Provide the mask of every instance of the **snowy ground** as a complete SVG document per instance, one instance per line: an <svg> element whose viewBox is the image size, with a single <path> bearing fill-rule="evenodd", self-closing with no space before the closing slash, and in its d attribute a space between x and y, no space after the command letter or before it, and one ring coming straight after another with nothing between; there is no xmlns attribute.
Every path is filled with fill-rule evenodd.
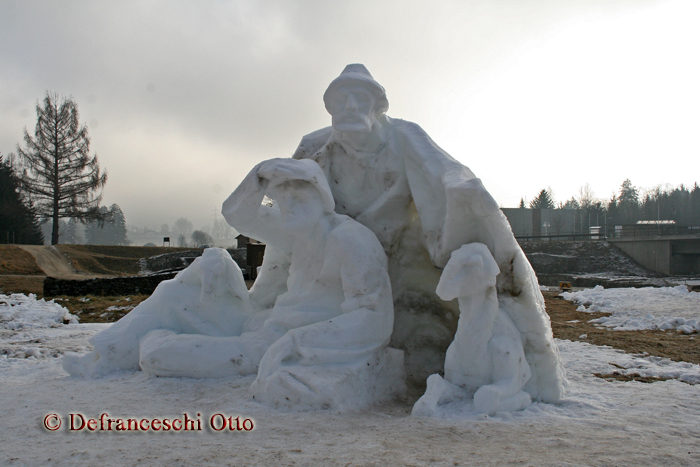
<svg viewBox="0 0 700 467"><path fill-rule="evenodd" d="M246 390L253 378L201 380L169 378L148 379L143 373L123 373L97 380L84 380L68 377L55 356L67 350L86 349L88 337L109 325L60 324L65 315L59 306L20 296L0 297L0 409L0 464L7 465L340 465L414 465L418 466L489 465L586 466L700 465L700 383L700 366L648 357L639 357L579 342L557 341L567 373L567 396L561 405L535 404L523 412L486 417L468 413L445 413L446 419L411 419L411 403L391 402L369 412L354 414L276 412L251 401ZM202 421L203 431L157 432L71 432L67 427L69 414L79 414L93 419L107 412L111 418L181 418L183 413ZM217 413L254 419L255 429L249 432L207 431L209 417ZM656 383L605 381L592 374L619 371L620 366L643 375L679 378ZM649 308L651 314L686 316L669 310L683 310L684 300L661 289L651 289L660 306ZM64 426L52 432L42 428L48 414L60 414ZM612 301L607 306L615 313Z"/></svg>
<svg viewBox="0 0 700 467"><path fill-rule="evenodd" d="M661 330L676 329L688 334L700 331L700 293L690 292L684 284L676 287L648 288L617 288L605 289L599 286L592 289L585 289L580 291L563 293L563 297L580 305L577 311L582 311L612 313L610 317L604 317L591 321L617 330Z"/></svg>

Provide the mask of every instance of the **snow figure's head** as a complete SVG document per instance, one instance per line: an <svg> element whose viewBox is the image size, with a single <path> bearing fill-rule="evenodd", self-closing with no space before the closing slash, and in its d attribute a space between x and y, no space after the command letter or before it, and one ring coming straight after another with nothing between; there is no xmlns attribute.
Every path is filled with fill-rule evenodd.
<svg viewBox="0 0 700 467"><path fill-rule="evenodd" d="M363 64L351 64L346 66L342 72L329 86L323 96L325 107L332 116L332 125L335 130L343 132L370 132L377 121L378 117L386 113L388 109L388 102L385 90L372 76Z"/></svg>
<svg viewBox="0 0 700 467"><path fill-rule="evenodd" d="M441 275L436 291L437 295L442 299L447 301L476 294L482 294L490 288L495 286L499 268L488 248L483 243L472 243L464 245L459 249L453 252Z"/></svg>
<svg viewBox="0 0 700 467"><path fill-rule="evenodd" d="M201 286L200 302L205 303L211 303L228 293L234 297L238 297L244 301L248 301L249 295L240 268L232 259L230 255L226 250L219 248L209 248L204 250L203 255L195 260L191 266L180 273L177 278L181 281Z"/></svg>
<svg viewBox="0 0 700 467"><path fill-rule="evenodd" d="M258 171L258 177L268 181L266 194L274 200L280 212L283 228L293 234L304 235L314 228L324 214L333 213L335 208L335 203L330 188L320 167L315 161L308 159L297 160L280 158L267 161L262 164Z"/></svg>

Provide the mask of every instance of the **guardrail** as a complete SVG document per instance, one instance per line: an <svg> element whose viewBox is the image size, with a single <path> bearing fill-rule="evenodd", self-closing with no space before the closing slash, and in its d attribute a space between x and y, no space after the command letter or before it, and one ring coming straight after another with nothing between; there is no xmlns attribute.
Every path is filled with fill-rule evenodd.
<svg viewBox="0 0 700 467"><path fill-rule="evenodd" d="M602 233L590 234L569 233L565 234L541 235L515 235L516 241L549 241L553 240L564 241L589 240L604 240L606 236Z"/></svg>
<svg viewBox="0 0 700 467"><path fill-rule="evenodd" d="M617 226L611 237L618 238L632 238L677 235L696 235L700 234L700 226L672 225L638 225L627 225Z"/></svg>

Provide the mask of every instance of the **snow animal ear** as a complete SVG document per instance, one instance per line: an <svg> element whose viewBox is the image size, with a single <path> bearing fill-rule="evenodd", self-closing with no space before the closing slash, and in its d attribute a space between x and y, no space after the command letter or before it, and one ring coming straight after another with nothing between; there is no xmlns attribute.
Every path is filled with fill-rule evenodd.
<svg viewBox="0 0 700 467"><path fill-rule="evenodd" d="M463 297L481 293L496 284L496 278L499 273L498 265L486 246L481 243L470 243L453 252L450 259L444 269L436 290L437 295L444 300L451 300L458 297Z"/></svg>

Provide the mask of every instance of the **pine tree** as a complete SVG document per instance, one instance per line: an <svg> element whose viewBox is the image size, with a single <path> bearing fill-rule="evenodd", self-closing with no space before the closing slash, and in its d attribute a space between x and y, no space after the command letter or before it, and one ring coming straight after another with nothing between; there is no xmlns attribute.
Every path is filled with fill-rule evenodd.
<svg viewBox="0 0 700 467"><path fill-rule="evenodd" d="M110 207L111 227L112 231L111 240L113 245L128 245L132 243L127 236L127 227L124 214L118 204L114 204Z"/></svg>
<svg viewBox="0 0 700 467"><path fill-rule="evenodd" d="M546 189L542 189L536 197L530 202L529 207L533 209L553 209L555 205L554 206L554 201L550 190Z"/></svg>
<svg viewBox="0 0 700 467"><path fill-rule="evenodd" d="M76 219L72 218L68 221L63 238L63 242L66 244L78 244L77 237L77 223Z"/></svg>
<svg viewBox="0 0 700 467"><path fill-rule="evenodd" d="M77 104L71 99L59 98L57 94L47 92L42 107L37 104L37 122L34 138L24 129L25 150L18 146L18 153L23 170L20 180L22 190L34 200L37 213L41 216L52 220L51 244L57 244L59 240L59 219L64 218L74 218L84 221L99 216L98 206L102 195L95 193L106 185L107 172L100 172L97 156L89 155L90 143L86 125L80 126Z"/></svg>
<svg viewBox="0 0 700 467"><path fill-rule="evenodd" d="M0 155L0 243L39 244L43 244L44 238L39 225L35 211L30 203L22 199L18 191L19 181L14 170L11 159L6 160Z"/></svg>
<svg viewBox="0 0 700 467"><path fill-rule="evenodd" d="M86 224L85 233L87 243L93 245L128 245L132 242L127 238L127 228L125 218L121 209L116 203L109 208L103 206L99 208L100 216L101 220L90 221Z"/></svg>
<svg viewBox="0 0 700 467"><path fill-rule="evenodd" d="M620 219L621 222L627 224L633 224L639 219L639 193L636 187L633 186L629 178L622 183L620 190L620 194L618 200L618 207Z"/></svg>

